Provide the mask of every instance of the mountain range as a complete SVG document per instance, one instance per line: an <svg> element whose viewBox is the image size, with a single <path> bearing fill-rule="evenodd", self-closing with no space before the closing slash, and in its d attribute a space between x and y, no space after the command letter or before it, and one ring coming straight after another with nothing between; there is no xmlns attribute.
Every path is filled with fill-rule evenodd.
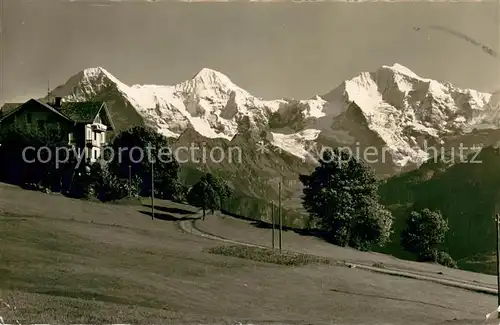
<svg viewBox="0 0 500 325"><path fill-rule="evenodd" d="M447 83L419 76L401 64L383 65L371 72L363 72L343 82L328 93L303 100L286 98L267 100L255 96L237 85L227 76L215 70L203 69L191 78L176 85L126 85L102 67L85 69L70 77L67 82L51 91L48 96L59 96L64 101L105 100L110 108L116 127L120 130L136 125L150 126L171 139L175 147L201 143L209 149L215 147L240 147L243 159L238 163L226 161L184 164L184 181L189 183L194 181L200 171L210 171L224 176L241 195L232 205L233 212L244 215L259 214L261 219L267 219L269 203L278 199L278 183L283 181L283 205L288 211L286 221L290 226L304 223L300 202L301 186L297 175L312 171L321 153L321 148L342 146L361 153L370 147L384 154L371 164L382 179L416 168L429 158L425 148L433 147L447 151L461 143L464 147L493 145L500 137L500 113L498 96L469 89L462 89Z"/></svg>

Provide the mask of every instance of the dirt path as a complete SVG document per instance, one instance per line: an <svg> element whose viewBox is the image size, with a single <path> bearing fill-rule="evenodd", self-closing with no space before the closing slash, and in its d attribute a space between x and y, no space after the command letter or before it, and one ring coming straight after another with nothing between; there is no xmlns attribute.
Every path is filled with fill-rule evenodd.
<svg viewBox="0 0 500 325"><path fill-rule="evenodd" d="M319 239L295 235L292 242L292 234L288 234L287 246L291 252L314 254L337 259L345 262L347 266L384 274L421 280L492 295L496 295L497 291L495 287L496 279L487 281L470 280L476 277L485 277L485 275L446 268L440 266L418 263L419 268L412 269L414 262L399 260L387 255L361 252L353 252L353 249L337 247L327 243L322 244L332 247L330 252L325 252L324 248ZM267 248L271 247L257 243L265 234L269 239L271 234L269 230L256 228L244 221L225 216L222 218L209 215L205 221L197 220L183 220L179 222L179 226L182 231L198 236L231 244L238 244L256 247ZM243 240L230 239L229 234L240 239L243 232L247 234ZM339 249L345 251L343 255L337 253ZM377 263L383 263L383 267L376 267ZM351 257L338 259L339 254L342 257ZM404 266L395 264L409 264ZM252 243L252 234L254 239ZM437 276L438 272L442 273ZM311 248L311 240L313 243Z"/></svg>

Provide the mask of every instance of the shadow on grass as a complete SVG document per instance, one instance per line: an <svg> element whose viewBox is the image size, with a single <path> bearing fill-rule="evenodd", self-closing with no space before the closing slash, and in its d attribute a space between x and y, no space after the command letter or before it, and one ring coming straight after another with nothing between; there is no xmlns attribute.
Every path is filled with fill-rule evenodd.
<svg viewBox="0 0 500 325"><path fill-rule="evenodd" d="M134 206L138 206L143 205L141 201L141 198L125 198L118 200L109 202L110 204L123 205Z"/></svg>
<svg viewBox="0 0 500 325"><path fill-rule="evenodd" d="M124 305L134 305L149 308L165 308L162 302L150 299L146 302L147 301L138 301L132 296L127 298L123 297L109 295L105 295L93 292L77 291L55 290L33 290L29 289L26 291L50 296L67 298L80 299L90 301L96 301Z"/></svg>
<svg viewBox="0 0 500 325"><path fill-rule="evenodd" d="M333 244L329 238L328 234L323 231L315 229L305 229L297 228L286 226L282 226L282 231L291 231L302 236L312 237L316 237L325 241ZM222 210L223 213L232 217L250 222L250 225L262 229L272 229L273 225L270 223L264 221L258 220L253 219L235 214L225 210ZM279 230L279 224L275 224L274 226L276 230Z"/></svg>
<svg viewBox="0 0 500 325"><path fill-rule="evenodd" d="M197 212L179 208L167 207L159 206L155 205L155 210L157 210L168 213L179 214L184 214L182 215L189 214L194 214ZM143 204L144 207L151 208L151 205L145 204Z"/></svg>
<svg viewBox="0 0 500 325"><path fill-rule="evenodd" d="M199 218L193 217L176 217L170 214L161 212L156 212L155 210L154 217L156 219L157 219L165 221L177 221L192 220L196 220ZM150 217L154 216L153 215L151 211L138 211L141 213Z"/></svg>
<svg viewBox="0 0 500 325"><path fill-rule="evenodd" d="M35 290L35 293L53 296L89 300L95 300L105 302L121 304L128 304L131 302L127 299L99 294L98 293L88 292L74 292L68 291L46 290L48 291L42 290Z"/></svg>
<svg viewBox="0 0 500 325"><path fill-rule="evenodd" d="M360 296L374 298L384 299L403 302L417 303L420 304L425 305L442 308L444 309L453 310L457 311L459 309L456 309L443 305L428 302L416 300L402 298L396 297L391 297L383 295L374 294L362 293L357 293L355 292L336 289L330 289L329 291L335 292L343 294L350 295Z"/></svg>

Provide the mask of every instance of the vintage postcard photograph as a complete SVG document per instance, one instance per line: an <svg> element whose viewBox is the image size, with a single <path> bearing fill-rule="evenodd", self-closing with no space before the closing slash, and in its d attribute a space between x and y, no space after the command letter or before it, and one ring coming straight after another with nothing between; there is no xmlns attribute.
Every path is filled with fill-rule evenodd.
<svg viewBox="0 0 500 325"><path fill-rule="evenodd" d="M308 0L252 1L0 0L0 324L225 324L229 325L418 324L500 324L500 297L500 3L495 1L326 1Z"/></svg>

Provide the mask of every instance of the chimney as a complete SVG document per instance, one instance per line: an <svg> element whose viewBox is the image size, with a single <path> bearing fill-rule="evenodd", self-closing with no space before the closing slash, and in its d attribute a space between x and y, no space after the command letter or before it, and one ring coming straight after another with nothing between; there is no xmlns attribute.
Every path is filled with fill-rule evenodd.
<svg viewBox="0 0 500 325"><path fill-rule="evenodd" d="M61 99L63 98L59 97L55 97L54 107L56 108L60 108L61 106Z"/></svg>

